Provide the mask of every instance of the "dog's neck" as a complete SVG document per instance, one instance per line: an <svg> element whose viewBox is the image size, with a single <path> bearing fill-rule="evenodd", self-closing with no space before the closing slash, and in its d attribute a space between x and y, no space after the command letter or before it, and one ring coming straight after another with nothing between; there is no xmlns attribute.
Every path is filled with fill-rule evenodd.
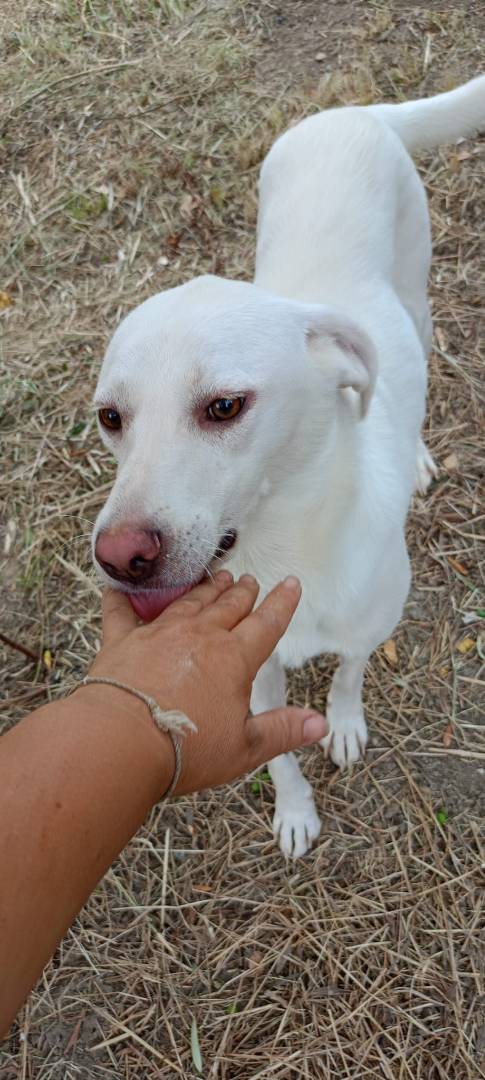
<svg viewBox="0 0 485 1080"><path fill-rule="evenodd" d="M359 423L348 413L335 419L330 428L326 430L325 439L299 462L298 467L288 476L284 459L263 482L258 494L249 510L245 526L241 530L237 546L228 566L235 573L254 572L263 583L265 578L272 581L291 572L297 572L302 561L308 565L308 555L303 559L311 535L311 547L316 553L319 565L334 542L334 537L341 534L343 520L352 518L358 510L362 496L361 456L359 452L361 432Z"/></svg>

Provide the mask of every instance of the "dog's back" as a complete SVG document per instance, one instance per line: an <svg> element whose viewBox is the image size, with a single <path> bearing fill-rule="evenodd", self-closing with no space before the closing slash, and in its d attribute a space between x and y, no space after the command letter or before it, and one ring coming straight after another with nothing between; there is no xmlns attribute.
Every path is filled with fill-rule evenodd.
<svg viewBox="0 0 485 1080"><path fill-rule="evenodd" d="M429 323L417 297L425 290L431 251L425 194L407 152L457 139L485 127L485 75L453 91L427 99L403 103L332 109L309 117L284 133L273 145L261 168L256 273L256 282L274 292L306 300L320 301L323 290L327 301L345 305L349 300L365 309L377 285L390 281L413 316L425 348L429 347ZM355 285L359 283L359 295L355 295Z"/></svg>

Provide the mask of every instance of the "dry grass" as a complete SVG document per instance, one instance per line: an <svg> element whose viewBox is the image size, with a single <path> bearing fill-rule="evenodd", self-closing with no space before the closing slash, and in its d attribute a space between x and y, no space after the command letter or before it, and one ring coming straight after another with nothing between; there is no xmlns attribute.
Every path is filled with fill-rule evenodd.
<svg viewBox="0 0 485 1080"><path fill-rule="evenodd" d="M429 154L421 163L431 201L435 246L432 288L437 337L431 365L428 441L442 471L428 498L417 500L409 524L415 583L404 620L395 635L396 658L380 650L370 665L366 695L372 738L367 760L348 777L333 773L316 751L304 758L324 817L323 835L311 857L286 867L270 838L272 794L266 779L191 799L154 814L100 885L33 993L0 1057L1 1079L195 1078L189 1031L196 1022L206 1079L472 1080L485 1076L485 928L483 898L485 795L483 584L483 361L479 344L484 206L483 140ZM84 671L99 636L98 599L90 570L88 534L114 473L93 429L89 402L103 348L121 313L149 294L204 271L250 277L254 245L255 181L258 163L274 136L296 117L328 103L414 96L457 82L479 71L485 35L481 5L361 3L267 0L102 0L23 0L2 5L3 174L1 196L3 248L0 288L13 301L3 312L1 411L3 472L0 481L4 534L2 631L41 659L37 665L10 646L3 651L6 723L67 686ZM295 700L324 702L329 663L316 662L292 679Z"/></svg>

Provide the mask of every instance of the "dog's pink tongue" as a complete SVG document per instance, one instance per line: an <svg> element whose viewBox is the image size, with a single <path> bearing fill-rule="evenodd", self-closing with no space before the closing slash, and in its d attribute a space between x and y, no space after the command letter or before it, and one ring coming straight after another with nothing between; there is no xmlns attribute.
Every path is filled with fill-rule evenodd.
<svg viewBox="0 0 485 1080"><path fill-rule="evenodd" d="M159 615L174 601L187 593L194 586L191 584L170 588L166 588L143 593L137 593L129 594L129 598L133 608L138 617L146 623L153 621Z"/></svg>

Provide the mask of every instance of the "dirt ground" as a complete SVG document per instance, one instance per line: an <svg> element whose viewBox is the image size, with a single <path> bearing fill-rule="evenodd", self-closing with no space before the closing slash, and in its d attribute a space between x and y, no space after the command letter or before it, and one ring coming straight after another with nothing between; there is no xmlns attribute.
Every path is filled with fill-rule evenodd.
<svg viewBox="0 0 485 1080"><path fill-rule="evenodd" d="M479 336L483 300L484 140L478 138L422 156L419 162L430 200L435 245L431 289L435 324L426 437L441 474L425 498L416 497L408 524L414 579L403 621L368 667L366 704L371 736L366 761L342 776L315 750L304 754L304 772L313 781L324 824L319 843L303 861L286 865L271 837L272 792L266 774L156 810L101 883L58 950L0 1052L0 1080L145 1080L204 1077L208 1080L377 1080L474 1080L485 1075L485 920L483 908L485 825L485 680L483 342ZM0 631L14 643L1 645L3 724L72 686L85 670L99 640L99 594L90 565L89 532L114 475L97 435L89 402L104 347L121 314L156 291L206 271L249 278L252 274L258 165L275 136L294 120L327 105L410 98L450 87L483 70L485 11L481 3L282 0L48 0L5 0L1 47L1 251L0 512L2 522ZM293 700L324 706L333 661L317 659L290 677ZM197 1032L203 1066L198 1070L190 1030Z"/></svg>

